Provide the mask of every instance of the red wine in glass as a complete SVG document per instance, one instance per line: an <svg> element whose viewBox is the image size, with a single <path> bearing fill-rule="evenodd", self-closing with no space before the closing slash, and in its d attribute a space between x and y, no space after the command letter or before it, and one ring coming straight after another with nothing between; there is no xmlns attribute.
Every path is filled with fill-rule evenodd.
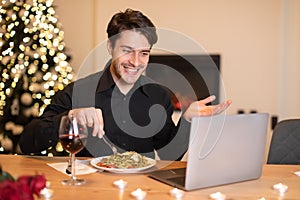
<svg viewBox="0 0 300 200"><path fill-rule="evenodd" d="M75 177L75 154L82 150L84 147L87 141L88 130L86 125L78 122L76 118L74 117L63 116L61 119L59 130L59 138L60 142L64 149L70 153L71 155L71 179L63 180L61 183L64 185L80 185L85 183L85 179L79 179Z"/></svg>
<svg viewBox="0 0 300 200"><path fill-rule="evenodd" d="M85 144L86 144L87 137L88 136L79 134L80 135L72 134L67 134L63 135L60 135L60 141L64 149L71 153L75 154L82 150L83 149Z"/></svg>

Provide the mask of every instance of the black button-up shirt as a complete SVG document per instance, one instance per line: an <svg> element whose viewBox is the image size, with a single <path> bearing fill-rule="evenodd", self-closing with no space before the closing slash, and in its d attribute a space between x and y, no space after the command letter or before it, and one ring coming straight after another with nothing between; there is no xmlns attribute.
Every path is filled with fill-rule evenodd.
<svg viewBox="0 0 300 200"><path fill-rule="evenodd" d="M177 159L183 155L187 147L188 135L189 134L187 123L182 119L185 128L182 134L178 134L178 127L175 126L172 120L173 108L169 91L145 76L141 76L130 91L125 95L120 92L113 79L108 66L104 71L93 74L70 84L62 91L58 92L52 99L51 103L45 110L41 117L30 122L25 128L21 137L20 142L21 150L25 153L37 153L54 145L58 142L58 132L60 117L68 114L69 110L76 108L89 107L101 108L104 121L104 126L105 136L117 147L120 152L127 151L135 151L143 154L149 157L154 157L154 150L157 150L159 156L163 159L169 159L173 160ZM102 140L89 134L87 145L84 150L77 154L81 156L100 156L113 154L108 147Z"/></svg>

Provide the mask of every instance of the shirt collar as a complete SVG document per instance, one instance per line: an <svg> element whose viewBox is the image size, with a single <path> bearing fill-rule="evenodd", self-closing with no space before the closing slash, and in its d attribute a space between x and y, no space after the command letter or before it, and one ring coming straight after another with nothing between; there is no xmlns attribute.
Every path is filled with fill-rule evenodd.
<svg viewBox="0 0 300 200"><path fill-rule="evenodd" d="M100 93L111 88L115 86L115 83L110 72L110 63L112 62L108 62L105 67L103 72L99 80L97 88L96 93Z"/></svg>

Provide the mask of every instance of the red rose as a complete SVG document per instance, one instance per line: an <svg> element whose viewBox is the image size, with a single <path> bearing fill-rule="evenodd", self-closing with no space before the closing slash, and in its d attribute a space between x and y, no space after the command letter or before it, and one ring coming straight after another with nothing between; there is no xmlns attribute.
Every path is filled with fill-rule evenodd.
<svg viewBox="0 0 300 200"><path fill-rule="evenodd" d="M40 191L46 187L46 180L45 176L41 175L37 175L33 177L30 184L30 188L32 193L38 195L38 196L40 195Z"/></svg>
<svg viewBox="0 0 300 200"><path fill-rule="evenodd" d="M3 200L22 200L20 194L17 184L13 181L9 180L4 180L6 181L1 182L0 187L0 199Z"/></svg>
<svg viewBox="0 0 300 200"><path fill-rule="evenodd" d="M32 176L20 176L17 180L16 184L17 184L19 188L19 192L22 198L22 200L29 200L33 199L33 195L32 195L30 187L30 183L32 179Z"/></svg>
<svg viewBox="0 0 300 200"><path fill-rule="evenodd" d="M23 185L28 185L29 186L32 179L32 176L27 175L23 175L23 176L18 177L17 182Z"/></svg>
<svg viewBox="0 0 300 200"><path fill-rule="evenodd" d="M32 195L36 194L38 196L40 195L40 191L44 188L46 187L46 178L42 175L37 175L33 176L21 176L15 181L10 180L6 180L0 183L0 200L34 200L34 196Z"/></svg>
<svg viewBox="0 0 300 200"><path fill-rule="evenodd" d="M33 176L22 176L18 178L17 182L21 184L27 185L29 189L29 191L33 194L40 195L40 191L44 188L46 187L46 180L45 176L41 175L37 175Z"/></svg>

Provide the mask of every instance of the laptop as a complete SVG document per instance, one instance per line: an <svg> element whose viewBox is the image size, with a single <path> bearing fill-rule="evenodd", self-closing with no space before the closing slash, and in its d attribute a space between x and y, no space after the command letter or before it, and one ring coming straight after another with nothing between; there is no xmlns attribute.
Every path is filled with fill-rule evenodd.
<svg viewBox="0 0 300 200"><path fill-rule="evenodd" d="M187 191L250 180L257 179L261 177L264 161L265 149L269 115L266 113L255 113L253 114L219 115L204 117L196 117L192 119L190 133L188 154L187 155L187 164L186 168L182 168L166 170L159 170L151 172L148 176L170 185Z"/></svg>

